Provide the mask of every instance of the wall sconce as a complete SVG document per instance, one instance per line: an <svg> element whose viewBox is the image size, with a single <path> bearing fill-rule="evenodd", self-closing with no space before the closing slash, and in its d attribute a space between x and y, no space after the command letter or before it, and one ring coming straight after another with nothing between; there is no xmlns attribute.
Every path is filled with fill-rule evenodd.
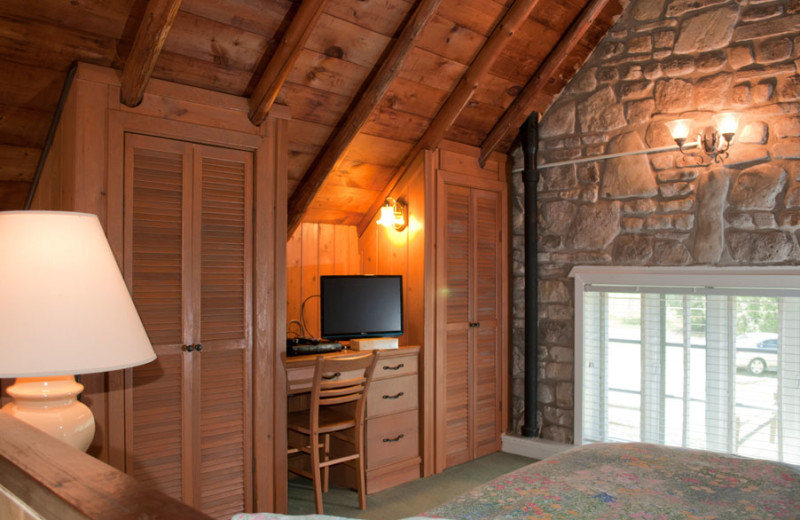
<svg viewBox="0 0 800 520"><path fill-rule="evenodd" d="M685 149L691 147L697 147L717 163L724 161L728 156L728 150L738 128L740 114L732 112L724 112L712 116L717 128L707 126L697 137L697 141L688 143L686 139L690 138L692 120L688 119L680 119L665 123L682 154L689 156L700 156L696 153L688 153Z"/></svg>
<svg viewBox="0 0 800 520"><path fill-rule="evenodd" d="M391 227L398 231L402 231L407 226L406 217L406 205L401 202L390 197L387 197L385 205L380 208L380 217L377 222L377 224L388 227Z"/></svg>

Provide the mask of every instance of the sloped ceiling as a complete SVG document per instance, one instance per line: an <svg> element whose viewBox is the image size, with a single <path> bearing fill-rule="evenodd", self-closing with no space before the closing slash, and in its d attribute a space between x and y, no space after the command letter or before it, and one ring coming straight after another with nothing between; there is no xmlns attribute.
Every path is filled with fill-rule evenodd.
<svg viewBox="0 0 800 520"><path fill-rule="evenodd" d="M447 139L481 148L481 159L495 151L507 152L523 120L534 110L542 113L580 66L623 8L619 0L306 0L301 3L284 0L3 0L0 4L0 209L23 209L69 67L77 60L122 70L122 102L136 105L151 77L249 98L252 122L259 125L274 102L289 107L289 212L290 230L302 220L365 226L414 155Z"/></svg>

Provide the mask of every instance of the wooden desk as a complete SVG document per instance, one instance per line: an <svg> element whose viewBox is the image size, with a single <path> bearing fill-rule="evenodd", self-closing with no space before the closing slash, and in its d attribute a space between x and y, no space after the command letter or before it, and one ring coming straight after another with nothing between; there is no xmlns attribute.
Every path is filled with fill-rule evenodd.
<svg viewBox="0 0 800 520"><path fill-rule="evenodd" d="M374 493L419 478L421 473L419 414L419 350L419 346L404 346L394 350L378 350L379 359L367 397L366 428L366 469L367 493ZM289 396L288 410L295 410L307 405L307 395L301 393L309 391L316 355L287 357L285 362L288 393L295 394ZM338 484L348 486L354 485L355 477L347 466L340 465L332 467L332 480ZM346 350L324 356L356 355L359 352Z"/></svg>

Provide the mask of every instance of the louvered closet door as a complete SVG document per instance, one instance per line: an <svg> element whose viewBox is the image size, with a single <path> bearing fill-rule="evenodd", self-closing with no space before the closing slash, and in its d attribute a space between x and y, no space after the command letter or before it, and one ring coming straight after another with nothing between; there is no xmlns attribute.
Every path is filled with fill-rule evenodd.
<svg viewBox="0 0 800 520"><path fill-rule="evenodd" d="M474 242L472 258L475 276L472 284L474 288L472 298L474 322L480 326L472 328L474 348L474 440L475 458L497 451L500 445L500 386L502 378L500 373L501 337L501 328L502 291L500 286L502 270L502 260L499 236L502 206L500 192L472 189L471 210Z"/></svg>
<svg viewBox="0 0 800 520"><path fill-rule="evenodd" d="M440 359L444 365L436 372L445 379L437 385L444 393L444 398L436 407L444 415L437 426L444 431L437 432L439 449L445 450L444 467L450 467L499 450L501 363L502 290L501 286L503 258L499 233L502 222L502 194L497 191L486 190L447 182L440 182L439 217L442 221L439 233L439 260L440 298L437 308L437 329L445 329L437 333L444 351Z"/></svg>
<svg viewBox="0 0 800 520"><path fill-rule="evenodd" d="M125 271L134 299L158 357L154 363L132 369L126 392L126 468L135 478L218 518L228 518L251 504L250 384L251 320L251 191L252 161L250 153L137 135L125 136Z"/></svg>
<svg viewBox="0 0 800 520"><path fill-rule="evenodd" d="M191 400L191 379L186 379L184 366L191 361L185 357L182 347L191 341L190 308L185 303L185 286L191 275L188 264L184 263L187 240L191 235L191 191L188 186L192 173L192 147L188 143L128 135L125 144L124 270L133 299L157 356L155 362L131 369L132 380L126 386L126 470L138 480L179 500L187 500L191 498L185 487L183 461L190 448L191 435L183 405Z"/></svg>
<svg viewBox="0 0 800 520"><path fill-rule="evenodd" d="M252 218L251 197L252 154L240 151L203 146L195 146L195 177L202 181L194 187L199 209L199 226L194 227L195 269L199 294L195 295L200 310L195 315L195 337L200 339L202 351L193 355L194 377L201 383L194 386L198 406L193 427L197 434L198 448L193 466L201 470L197 473L200 501L194 505L214 518L229 518L235 513L251 509L251 444L249 436L251 422L250 389L252 270Z"/></svg>
<svg viewBox="0 0 800 520"><path fill-rule="evenodd" d="M461 186L445 185L444 199L446 208L444 214L446 230L443 243L444 259L443 265L446 287L445 316L445 393L445 433L446 467L472 460L470 445L470 402L472 382L470 367L472 355L470 347L470 283L473 274L470 269L470 189Z"/></svg>

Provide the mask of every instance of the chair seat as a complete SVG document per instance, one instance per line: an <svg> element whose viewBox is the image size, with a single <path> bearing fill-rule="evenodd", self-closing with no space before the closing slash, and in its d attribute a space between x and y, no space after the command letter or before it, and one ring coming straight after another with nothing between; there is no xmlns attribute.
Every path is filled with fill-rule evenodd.
<svg viewBox="0 0 800 520"><path fill-rule="evenodd" d="M318 410L319 418L319 433L328 433L354 427L356 422L352 414L348 415L336 410L323 408ZM288 428L305 434L310 434L310 419L308 411L293 412L288 414L287 423Z"/></svg>

